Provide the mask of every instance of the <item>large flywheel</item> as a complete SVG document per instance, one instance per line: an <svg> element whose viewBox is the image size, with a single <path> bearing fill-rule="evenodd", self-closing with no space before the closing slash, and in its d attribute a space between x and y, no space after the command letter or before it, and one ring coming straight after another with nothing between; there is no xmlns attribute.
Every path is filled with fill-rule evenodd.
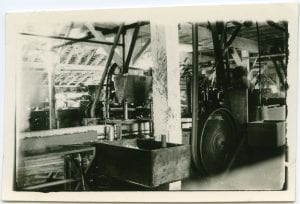
<svg viewBox="0 0 300 204"><path fill-rule="evenodd" d="M193 160L196 167L198 171L202 173L207 175L214 174L224 171L228 166L232 159L238 145L239 140L236 123L229 110L225 108L215 108L200 115L198 121L198 129L196 137L192 141L192 148Z"/></svg>

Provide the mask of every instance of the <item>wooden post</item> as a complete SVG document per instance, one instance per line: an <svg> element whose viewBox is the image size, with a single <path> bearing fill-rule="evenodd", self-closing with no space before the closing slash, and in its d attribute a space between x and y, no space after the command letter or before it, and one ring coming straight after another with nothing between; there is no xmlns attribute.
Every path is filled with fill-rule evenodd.
<svg viewBox="0 0 300 204"><path fill-rule="evenodd" d="M227 101L229 105L229 108L237 121L241 124L245 124L249 122L248 99L248 89L244 88L246 89L237 89L229 90L228 89L227 94L229 97L229 101ZM234 51L233 55L232 55L235 61L235 62L238 66L242 66L246 68L248 73L249 73L250 69L250 64L249 51L245 50L241 50L241 59L239 56L235 48Z"/></svg>
<svg viewBox="0 0 300 204"><path fill-rule="evenodd" d="M48 83L49 93L49 129L53 129L57 128L56 116L55 103L55 92L54 83L55 75L53 71L48 71L48 79L49 85Z"/></svg>
<svg viewBox="0 0 300 204"><path fill-rule="evenodd" d="M198 137L198 122L199 106L198 89L199 85L198 76L198 62L199 58L198 57L199 52L198 51L198 29L199 27L197 23L192 25L192 43L193 49L192 58L193 64L192 62L193 67L192 74L192 122L192 136L191 141L192 159L194 163L196 168L199 169L200 167L200 162L198 151L197 143Z"/></svg>
<svg viewBox="0 0 300 204"><path fill-rule="evenodd" d="M52 44L50 41L48 44L48 49L46 55L46 66L48 78L48 82L49 102L49 129L56 129L57 127L57 123L55 105L55 90L54 86L55 74L55 68L57 64L59 61L59 56L54 52L50 50Z"/></svg>
<svg viewBox="0 0 300 204"><path fill-rule="evenodd" d="M179 63L178 40L178 32L177 25L167 25L151 24L151 47L153 58L153 111L154 133L155 139L160 139L160 135L164 134L167 135L169 142L181 143L182 136L181 133L181 123L180 100L180 76Z"/></svg>
<svg viewBox="0 0 300 204"><path fill-rule="evenodd" d="M167 135L167 142L182 143L181 122L180 97L180 71L179 67L178 32L177 23L164 25L153 22L151 25L151 47L153 59L153 115L154 135L156 140L160 140L160 135ZM176 182L169 185L169 190L178 190L181 186L181 182Z"/></svg>
<svg viewBox="0 0 300 204"><path fill-rule="evenodd" d="M227 86L227 82L225 76L224 56L223 53L224 49L220 38L220 33L222 33L224 29L224 23L222 22L216 22L210 24L213 42L213 45L216 63L216 81L218 90L224 88L225 90Z"/></svg>
<svg viewBox="0 0 300 204"><path fill-rule="evenodd" d="M129 73L128 72L128 71L130 64L132 56L136 43L139 32L140 26L140 22L138 22L137 25L134 30L132 35L132 39L131 39L129 48L126 58L125 63L123 65L123 74Z"/></svg>
<svg viewBox="0 0 300 204"><path fill-rule="evenodd" d="M242 61L242 65L247 68L247 72L249 73L250 69L250 60L249 51L245 50L242 50L241 53Z"/></svg>

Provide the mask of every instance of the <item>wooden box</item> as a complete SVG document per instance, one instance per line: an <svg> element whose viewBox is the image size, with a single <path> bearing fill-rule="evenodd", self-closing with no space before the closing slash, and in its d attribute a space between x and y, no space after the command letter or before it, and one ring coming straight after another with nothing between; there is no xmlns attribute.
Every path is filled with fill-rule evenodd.
<svg viewBox="0 0 300 204"><path fill-rule="evenodd" d="M247 131L248 133L248 144L251 146L258 146L275 147L282 146L286 144L285 134L286 132L286 126L285 122L281 121L254 121L256 122L252 122L248 123Z"/></svg>
<svg viewBox="0 0 300 204"><path fill-rule="evenodd" d="M269 106L271 107L266 107L263 112L263 118L264 120L273 121L282 121L286 120L286 106Z"/></svg>
<svg viewBox="0 0 300 204"><path fill-rule="evenodd" d="M184 145L168 143L166 148L161 148L161 143L150 139L127 139L116 141L95 143L96 149L96 156L95 161L100 168L101 173L115 178L148 187L153 187L179 180L188 177L190 165L190 145Z"/></svg>

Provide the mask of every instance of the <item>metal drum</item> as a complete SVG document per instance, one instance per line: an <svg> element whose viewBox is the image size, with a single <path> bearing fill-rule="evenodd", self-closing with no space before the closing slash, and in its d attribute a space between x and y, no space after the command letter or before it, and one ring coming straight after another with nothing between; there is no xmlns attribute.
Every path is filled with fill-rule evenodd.
<svg viewBox="0 0 300 204"><path fill-rule="evenodd" d="M236 123L229 110L222 108L217 108L205 112L199 116L198 128L198 132L195 138L193 138L192 147L193 161L197 169L201 174L208 175L219 173L225 170L228 166L233 157L234 152L235 152L239 142L239 137L237 133L237 127Z"/></svg>

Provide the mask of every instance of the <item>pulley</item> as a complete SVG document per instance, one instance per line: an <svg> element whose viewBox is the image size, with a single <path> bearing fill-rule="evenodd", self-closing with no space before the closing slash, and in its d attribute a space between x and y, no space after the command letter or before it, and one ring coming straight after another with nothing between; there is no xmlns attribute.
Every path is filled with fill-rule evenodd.
<svg viewBox="0 0 300 204"><path fill-rule="evenodd" d="M201 174L208 175L219 173L225 170L228 166L233 157L234 152L235 152L239 142L239 140L236 123L229 110L225 108L214 108L203 113L199 116L198 123L198 129L196 137L192 138L192 145L193 163L196 168Z"/></svg>

